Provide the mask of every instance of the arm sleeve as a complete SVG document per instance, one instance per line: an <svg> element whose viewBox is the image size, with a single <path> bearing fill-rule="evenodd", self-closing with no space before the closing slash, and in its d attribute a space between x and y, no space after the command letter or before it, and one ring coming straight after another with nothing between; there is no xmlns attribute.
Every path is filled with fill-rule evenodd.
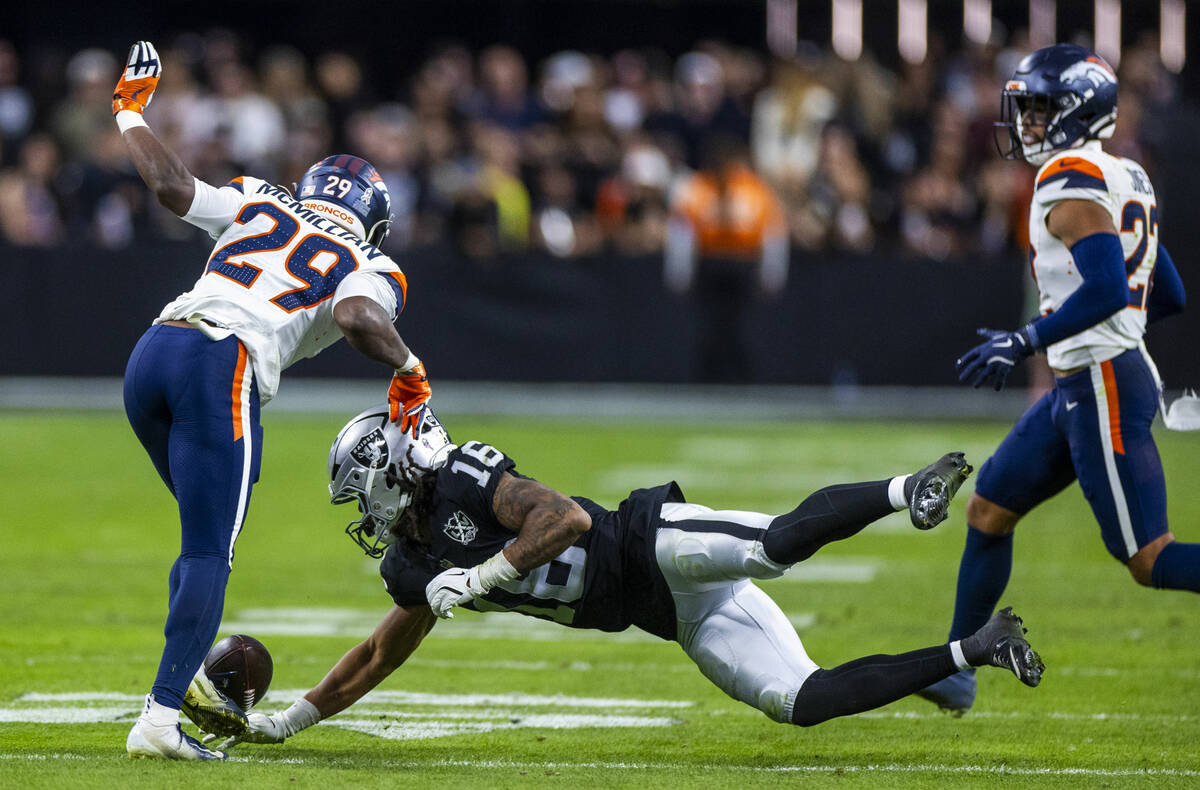
<svg viewBox="0 0 1200 790"><path fill-rule="evenodd" d="M1151 324L1161 319L1182 311L1186 304L1186 292L1180 275L1165 247L1160 243L1157 250L1157 255L1147 309L1147 323Z"/></svg>
<svg viewBox="0 0 1200 790"><path fill-rule="evenodd" d="M364 296L379 304L394 321L403 308L405 302L406 282L403 275L398 272L364 271L360 270L349 273L341 282L336 289L333 301L333 307L344 299L353 296Z"/></svg>
<svg viewBox="0 0 1200 790"><path fill-rule="evenodd" d="M1070 248L1072 257L1084 281L1056 312L1030 323L1030 338L1036 348L1043 349L1095 325L1128 305L1128 288L1124 265L1124 255L1119 237L1112 233L1096 233L1082 239Z"/></svg>
<svg viewBox="0 0 1200 790"><path fill-rule="evenodd" d="M194 179L195 192L191 207L181 219L204 230L214 239L218 238L227 227L233 223L245 201L244 188L240 176L219 189L197 178Z"/></svg>

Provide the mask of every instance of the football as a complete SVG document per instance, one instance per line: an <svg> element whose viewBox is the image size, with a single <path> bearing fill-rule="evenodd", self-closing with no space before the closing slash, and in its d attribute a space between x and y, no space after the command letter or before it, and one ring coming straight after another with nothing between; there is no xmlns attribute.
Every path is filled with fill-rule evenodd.
<svg viewBox="0 0 1200 790"><path fill-rule="evenodd" d="M264 697L269 687L273 673L273 661L266 647L256 639L247 635L236 634L228 636L216 643L208 654L204 662L205 672L215 687L247 711Z"/></svg>

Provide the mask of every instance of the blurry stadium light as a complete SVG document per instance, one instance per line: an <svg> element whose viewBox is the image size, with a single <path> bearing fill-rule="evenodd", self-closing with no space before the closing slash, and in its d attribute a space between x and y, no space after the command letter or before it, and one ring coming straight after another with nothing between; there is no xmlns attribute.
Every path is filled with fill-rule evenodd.
<svg viewBox="0 0 1200 790"><path fill-rule="evenodd" d="M1040 49L1057 43L1056 0L1030 0L1029 9L1029 25L1031 44L1032 49Z"/></svg>
<svg viewBox="0 0 1200 790"><path fill-rule="evenodd" d="M927 55L927 0L899 0L898 11L898 49L902 58L908 63L922 63Z"/></svg>
<svg viewBox="0 0 1200 790"><path fill-rule="evenodd" d="M1120 0L1095 0L1095 22L1094 27L1095 51L1114 68L1118 67L1121 54L1121 9Z"/></svg>
<svg viewBox="0 0 1200 790"><path fill-rule="evenodd" d="M1185 0L1161 0L1160 9L1160 57L1165 68L1174 73L1178 73L1182 70L1186 56L1185 27Z"/></svg>
<svg viewBox="0 0 1200 790"><path fill-rule="evenodd" d="M991 36L992 16L991 0L964 0L963 9L963 28L964 34L969 41L978 44L985 44Z"/></svg>
<svg viewBox="0 0 1200 790"><path fill-rule="evenodd" d="M836 54L844 60L856 60L862 54L862 0L832 0L832 45Z"/></svg>
<svg viewBox="0 0 1200 790"><path fill-rule="evenodd" d="M798 44L798 0L768 0L766 18L766 39L769 50L777 57L788 58L795 56Z"/></svg>

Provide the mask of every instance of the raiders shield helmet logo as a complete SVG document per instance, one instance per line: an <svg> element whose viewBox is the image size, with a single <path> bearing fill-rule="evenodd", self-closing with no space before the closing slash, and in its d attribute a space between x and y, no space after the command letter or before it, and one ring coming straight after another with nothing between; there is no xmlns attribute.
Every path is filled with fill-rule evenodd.
<svg viewBox="0 0 1200 790"><path fill-rule="evenodd" d="M469 545L475 538L477 534L477 528L466 514L460 510L455 512L448 520L444 527L445 534L453 540L463 545Z"/></svg>
<svg viewBox="0 0 1200 790"><path fill-rule="evenodd" d="M382 430L380 428L376 428L361 438L350 453L351 457L366 468L373 469L381 469L387 466L389 458L388 446Z"/></svg>

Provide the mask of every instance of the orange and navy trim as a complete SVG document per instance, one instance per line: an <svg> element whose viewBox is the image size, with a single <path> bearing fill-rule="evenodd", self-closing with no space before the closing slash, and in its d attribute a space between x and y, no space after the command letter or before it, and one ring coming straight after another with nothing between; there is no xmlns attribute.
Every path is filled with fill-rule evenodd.
<svg viewBox="0 0 1200 790"><path fill-rule="evenodd" d="M242 394L246 370L247 356L244 344L238 341L238 356L232 382L232 410L233 438L236 443L243 438L243 412Z"/></svg>
<svg viewBox="0 0 1200 790"><path fill-rule="evenodd" d="M1114 455L1125 455L1121 430L1119 397L1113 362L1109 360L1100 364L1108 405L1108 431L1110 435Z"/></svg>
<svg viewBox="0 0 1200 790"><path fill-rule="evenodd" d="M1036 189L1041 189L1046 186L1057 185L1063 188L1077 188L1107 191L1107 185L1102 171L1097 165L1083 158L1067 156L1056 160L1044 169L1038 180Z"/></svg>
<svg viewBox="0 0 1200 790"><path fill-rule="evenodd" d="M244 193L243 177L240 176L230 180L223 186L236 189L240 193Z"/></svg>
<svg viewBox="0 0 1200 790"><path fill-rule="evenodd" d="M399 271L385 273L388 283L395 292L397 300L397 306L396 311L398 315L403 309L406 303L407 281L405 275Z"/></svg>

